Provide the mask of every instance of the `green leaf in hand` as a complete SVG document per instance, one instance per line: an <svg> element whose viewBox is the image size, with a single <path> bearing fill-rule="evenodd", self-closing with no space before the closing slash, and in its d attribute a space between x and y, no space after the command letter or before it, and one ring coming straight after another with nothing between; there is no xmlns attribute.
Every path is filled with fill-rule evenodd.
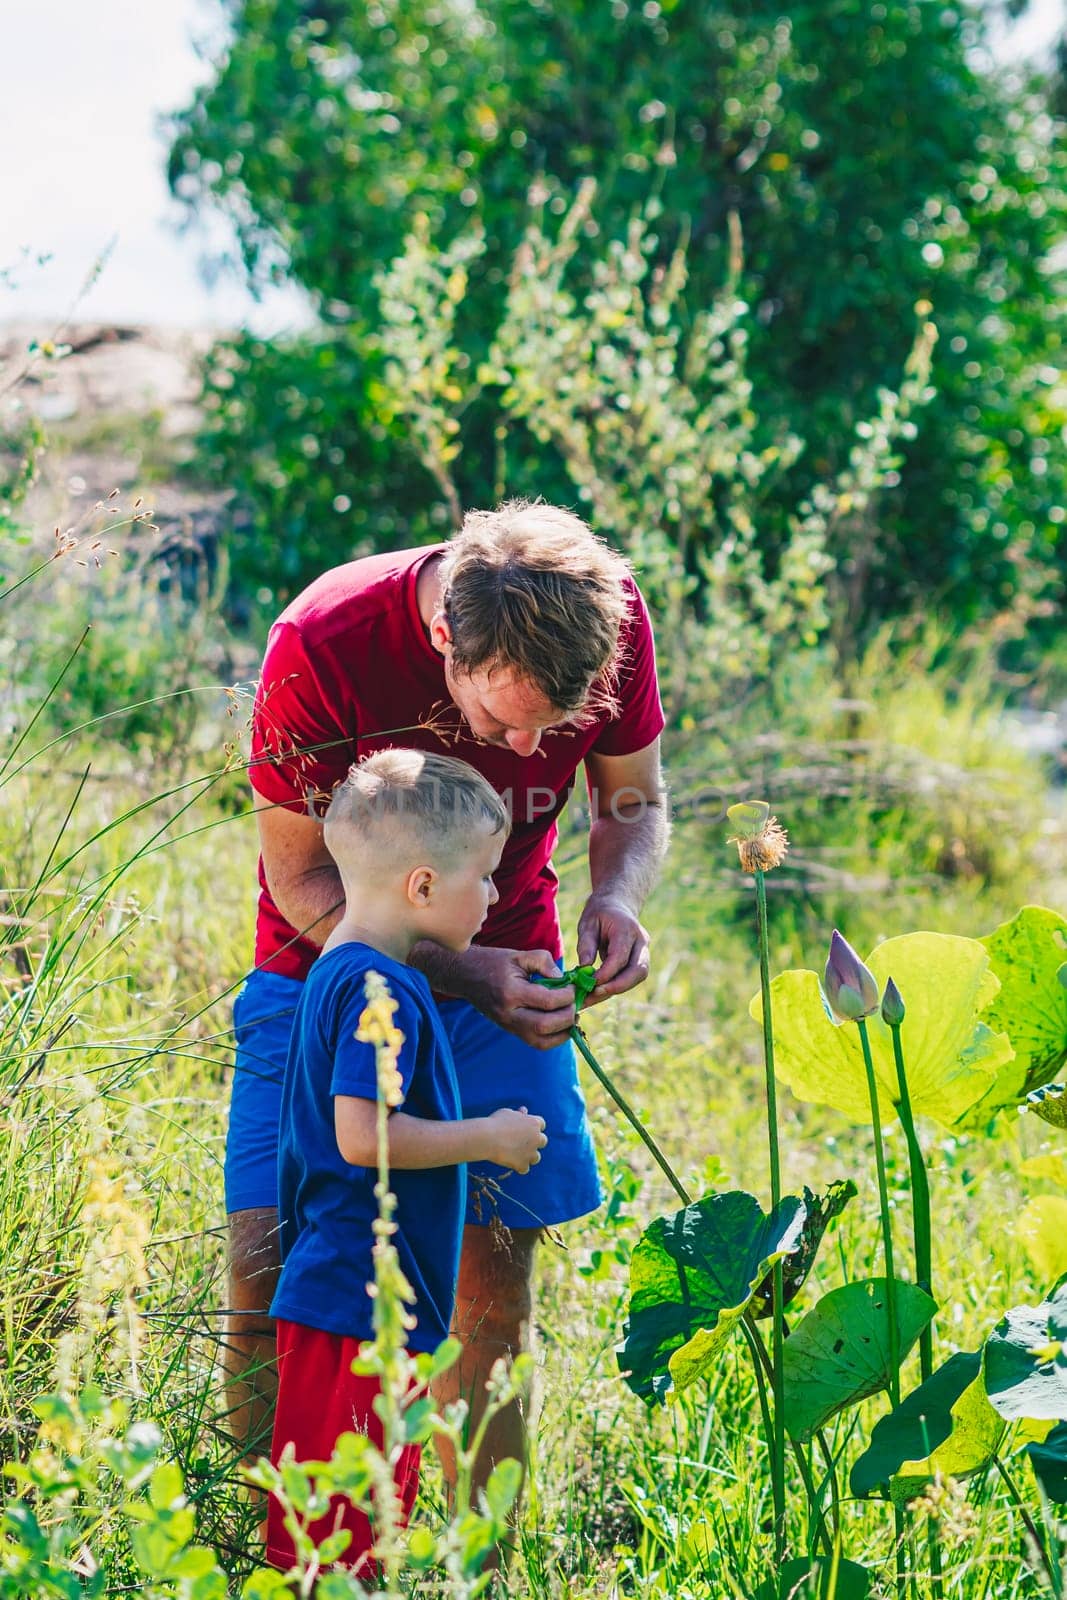
<svg viewBox="0 0 1067 1600"><path fill-rule="evenodd" d="M998 1447L1006 1426L987 1400L981 1373L981 1352L962 1352L955 1354L894 1409L875 1424L868 1447L855 1463L850 1478L851 1493L862 1498L876 1492L887 1493L898 1503L917 1496L936 1475L962 1479L986 1465Z"/></svg>
<svg viewBox="0 0 1067 1600"><path fill-rule="evenodd" d="M547 987L556 989L574 985L576 999L576 1009L581 1010L596 985L596 969L591 965L581 965L564 971L554 978L535 975L535 980Z"/></svg>
<svg viewBox="0 0 1067 1600"><path fill-rule="evenodd" d="M891 1367L886 1278L877 1278L847 1284L826 1294L795 1328L785 1343L784 1360L786 1425L795 1441L808 1441L835 1413L890 1386ZM936 1311L936 1303L923 1289L899 1280L894 1284L899 1357L902 1361Z"/></svg>
<svg viewBox="0 0 1067 1600"><path fill-rule="evenodd" d="M800 1244L805 1214L803 1201L786 1196L768 1217L754 1196L742 1191L707 1196L670 1216L657 1218L643 1234L631 1257L629 1313L624 1342L618 1352L619 1365L630 1388L647 1402L664 1402L672 1390L681 1391L707 1373L775 1262L789 1256Z"/></svg>
<svg viewBox="0 0 1067 1600"><path fill-rule="evenodd" d="M1043 907L1027 906L981 941L989 953L991 968L1001 986L982 1018L993 1031L1007 1033L1017 1054L1020 1076L1019 1093L1024 1093L1054 1078L1067 1059L1067 991L1059 977L1067 952L1067 918Z"/></svg>
<svg viewBox="0 0 1067 1600"><path fill-rule="evenodd" d="M999 1072L1014 1056L1007 1036L993 1033L978 1017L997 993L997 979L989 970L989 954L977 940L920 932L884 941L865 962L882 988L891 975L907 1004L901 1035L913 1111L950 1127L994 1086ZM772 982L776 1072L799 1099L833 1106L858 1122L871 1122L870 1105L858 1028L835 1025L827 1015L816 972L792 969L777 976ZM891 1030L877 1013L866 1020L883 1119L893 1117L899 1092ZM762 1020L762 1002L756 995L749 1009L754 1018Z"/></svg>

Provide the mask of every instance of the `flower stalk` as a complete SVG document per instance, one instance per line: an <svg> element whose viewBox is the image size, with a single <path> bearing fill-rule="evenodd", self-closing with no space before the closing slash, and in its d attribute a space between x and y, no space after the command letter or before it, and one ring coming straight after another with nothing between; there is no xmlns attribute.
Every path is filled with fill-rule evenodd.
<svg viewBox="0 0 1067 1600"><path fill-rule="evenodd" d="M742 870L754 874L762 1008L762 1022L770 1186L772 1211L780 1204L782 1187L779 1140L769 953L769 934L765 874L783 861L787 850L787 836L765 801L732 805L726 814L737 830L731 841L737 845ZM782 1261L777 1261L772 1268L772 1364L773 1424L770 1441L775 1554L779 1566L785 1560L786 1524L784 1365L784 1278Z"/></svg>
<svg viewBox="0 0 1067 1600"><path fill-rule="evenodd" d="M898 1110L907 1145L912 1204L916 1283L932 1295L932 1236L930 1194L927 1170L916 1130L907 1079L900 1031L906 1014L905 1003L891 976L887 981L881 1008L882 1018L891 1031L898 1090ZM943 1578L939 1537L935 1521L930 1519L928 1531L928 1543L933 1595L936 1600L943 1594ZM930 1323L921 1330L919 1350L922 1382L926 1382L933 1374L933 1331Z"/></svg>

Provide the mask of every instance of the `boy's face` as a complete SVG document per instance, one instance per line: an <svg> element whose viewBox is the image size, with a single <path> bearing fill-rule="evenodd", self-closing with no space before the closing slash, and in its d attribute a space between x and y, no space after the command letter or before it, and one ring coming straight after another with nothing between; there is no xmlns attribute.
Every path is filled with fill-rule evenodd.
<svg viewBox="0 0 1067 1600"><path fill-rule="evenodd" d="M499 865L506 837L503 832L491 833L486 825L476 831L458 863L449 869L439 872L429 926L424 925L421 934L456 952L466 950L483 924L489 909L500 898L491 877Z"/></svg>

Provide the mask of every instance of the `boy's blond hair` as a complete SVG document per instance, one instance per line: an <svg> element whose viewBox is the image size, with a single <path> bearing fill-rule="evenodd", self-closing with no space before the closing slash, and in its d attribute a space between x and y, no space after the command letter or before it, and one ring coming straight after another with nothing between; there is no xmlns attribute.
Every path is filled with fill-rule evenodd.
<svg viewBox="0 0 1067 1600"><path fill-rule="evenodd" d="M491 834L510 833L510 818L504 801L480 773L465 762L450 757L404 748L381 750L352 765L344 782L334 792L325 819L325 842L335 858L352 857L354 849L386 853L393 859L410 856L412 866L420 851L437 860L459 857L479 826L487 827Z"/></svg>
<svg viewBox="0 0 1067 1600"><path fill-rule="evenodd" d="M453 669L466 673L482 668L507 667L535 685L552 705L574 721L617 708L613 691L621 626L627 615L629 564L571 511L539 502L513 500L492 511L470 511L446 551L440 568L443 610L451 628Z"/></svg>

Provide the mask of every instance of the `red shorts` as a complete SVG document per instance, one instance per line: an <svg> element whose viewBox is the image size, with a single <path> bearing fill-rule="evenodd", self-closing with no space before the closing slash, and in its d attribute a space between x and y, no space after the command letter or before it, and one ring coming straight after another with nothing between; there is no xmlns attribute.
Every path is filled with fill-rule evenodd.
<svg viewBox="0 0 1067 1600"><path fill-rule="evenodd" d="M328 1333L278 1318L277 1324L278 1392L270 1460L276 1465L286 1444L293 1443L297 1462L328 1460L341 1433L358 1431L381 1449L384 1428L372 1405L381 1388L378 1378L354 1375L351 1368L363 1340ZM328 1513L308 1529L317 1543L339 1528L351 1530L353 1540L335 1566L356 1569L360 1576L374 1576L374 1565L368 1558L375 1539L371 1521L343 1496L334 1496ZM267 1558L272 1565L288 1571L295 1559L293 1544L284 1526L281 1507L272 1494L268 1509ZM394 1476L406 1526L417 1493L421 1447L409 1444L401 1452Z"/></svg>

